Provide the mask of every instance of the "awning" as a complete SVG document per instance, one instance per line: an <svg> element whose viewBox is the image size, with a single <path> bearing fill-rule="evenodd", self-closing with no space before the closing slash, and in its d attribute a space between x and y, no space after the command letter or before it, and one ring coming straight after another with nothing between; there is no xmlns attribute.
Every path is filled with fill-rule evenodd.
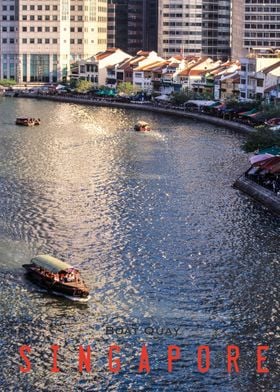
<svg viewBox="0 0 280 392"><path fill-rule="evenodd" d="M280 147L276 145L272 146L259 150L257 154L258 154L258 155L267 153L273 155L273 156L280 155Z"/></svg>
<svg viewBox="0 0 280 392"><path fill-rule="evenodd" d="M168 95L162 95L155 97L156 100L169 101L170 99Z"/></svg>
<svg viewBox="0 0 280 392"><path fill-rule="evenodd" d="M269 158L273 157L273 155L271 154L266 153L264 154L260 154L252 156L249 160L252 165L256 163L261 162L268 159Z"/></svg>
<svg viewBox="0 0 280 392"><path fill-rule="evenodd" d="M32 263L44 269L53 273L57 273L61 271L66 271L69 269L73 268L72 266L54 257L47 255L38 255L31 260Z"/></svg>
<svg viewBox="0 0 280 392"><path fill-rule="evenodd" d="M255 163L253 166L257 166L263 169L270 171L273 166L280 163L280 156L274 156L272 157L267 159L260 162Z"/></svg>
<svg viewBox="0 0 280 392"><path fill-rule="evenodd" d="M239 116L246 117L250 116L254 114L258 113L257 109L254 108L249 111L239 113Z"/></svg>
<svg viewBox="0 0 280 392"><path fill-rule="evenodd" d="M271 165L268 169L270 172L270 173L274 174L278 174L279 173L280 175L280 161L276 162L276 163Z"/></svg>
<svg viewBox="0 0 280 392"><path fill-rule="evenodd" d="M205 100L189 100L183 105L193 104L199 107L214 107L220 105L220 103L219 101Z"/></svg>

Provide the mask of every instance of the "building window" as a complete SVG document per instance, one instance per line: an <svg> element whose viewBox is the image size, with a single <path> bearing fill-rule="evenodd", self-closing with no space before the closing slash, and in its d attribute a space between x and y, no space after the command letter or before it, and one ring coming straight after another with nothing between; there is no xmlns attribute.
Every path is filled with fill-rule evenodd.
<svg viewBox="0 0 280 392"><path fill-rule="evenodd" d="M57 39L53 39L53 44L57 44Z"/></svg>
<svg viewBox="0 0 280 392"><path fill-rule="evenodd" d="M49 44L50 43L50 39L45 39L45 44Z"/></svg>
<svg viewBox="0 0 280 392"><path fill-rule="evenodd" d="M73 44L71 45L75 44L75 40L74 39L70 39L70 44Z"/></svg>
<svg viewBox="0 0 280 392"><path fill-rule="evenodd" d="M59 10L58 9L57 5L53 5L53 10L55 11Z"/></svg>
<svg viewBox="0 0 280 392"><path fill-rule="evenodd" d="M50 32L50 27L48 26L45 27L45 32Z"/></svg>
<svg viewBox="0 0 280 392"><path fill-rule="evenodd" d="M7 39L5 38L3 38L2 41L3 44L6 44L7 43Z"/></svg>
<svg viewBox="0 0 280 392"><path fill-rule="evenodd" d="M37 30L38 32L42 32L42 27L38 27Z"/></svg>
<svg viewBox="0 0 280 392"><path fill-rule="evenodd" d="M53 32L57 32L57 27L55 25L52 30Z"/></svg>
<svg viewBox="0 0 280 392"><path fill-rule="evenodd" d="M33 10L31 11L35 10L35 6L34 5L30 5L30 10Z"/></svg>
<svg viewBox="0 0 280 392"><path fill-rule="evenodd" d="M37 9L40 10L42 10L42 5L38 5Z"/></svg>
<svg viewBox="0 0 280 392"><path fill-rule="evenodd" d="M23 5L22 8L23 11L26 11L27 9L27 5Z"/></svg>
<svg viewBox="0 0 280 392"><path fill-rule="evenodd" d="M34 44L35 43L35 39L33 38L30 39L30 44Z"/></svg>
<svg viewBox="0 0 280 392"><path fill-rule="evenodd" d="M77 42L77 43L81 45L82 43L82 39L78 39Z"/></svg>
<svg viewBox="0 0 280 392"><path fill-rule="evenodd" d="M35 20L35 16L34 15L30 15L30 20L34 21Z"/></svg>
<svg viewBox="0 0 280 392"><path fill-rule="evenodd" d="M38 44L42 44L42 39L40 38L38 38L37 42Z"/></svg>
<svg viewBox="0 0 280 392"><path fill-rule="evenodd" d="M35 31L35 27L33 26L30 27L30 32L34 32Z"/></svg>
<svg viewBox="0 0 280 392"><path fill-rule="evenodd" d="M48 11L50 10L50 6L49 5L45 5L45 10Z"/></svg>
<svg viewBox="0 0 280 392"><path fill-rule="evenodd" d="M10 40L10 44L14 44L15 42L15 41L12 37Z"/></svg>

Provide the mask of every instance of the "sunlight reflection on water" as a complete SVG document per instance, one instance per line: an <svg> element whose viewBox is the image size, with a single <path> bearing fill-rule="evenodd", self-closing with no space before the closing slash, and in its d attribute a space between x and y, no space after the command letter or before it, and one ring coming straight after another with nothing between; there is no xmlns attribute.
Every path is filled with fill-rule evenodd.
<svg viewBox="0 0 280 392"><path fill-rule="evenodd" d="M1 343L6 365L0 376L3 390L71 390L99 390L218 391L276 390L275 353L276 313L279 309L277 291L280 221L249 198L234 190L231 185L247 166L247 156L239 149L243 137L209 125L148 113L23 100L1 99L0 106L2 124L0 132L0 261ZM21 266L37 253L49 253L80 266L92 292L92 300L86 305L78 305L42 292L24 278ZM233 342L243 347L242 368L239 378L229 378L225 371L225 346ZM268 343L273 348L270 359L271 375L259 378L255 374L254 351L257 343ZM112 341L122 345L125 358L124 370L119 376L107 372L107 349ZM213 369L203 376L196 372L195 351L198 344L209 344L213 349ZM90 375L77 373L77 347L81 344L91 344L94 352L94 372ZM32 360L34 371L24 376L18 373L19 357L16 353L20 344L30 344L34 349ZM167 344L181 345L185 353L174 374L168 374L164 360ZM142 342L147 342L150 349L150 360L154 370L147 376L137 375L137 360ZM181 336L148 336L143 333L144 328L151 325L155 327L181 327ZM138 333L130 336L107 336L104 329L108 326L137 325ZM61 346L59 357L62 370L60 374L50 374L50 346L54 342ZM29 115L42 118L41 127L21 128L14 125L15 116ZM154 129L148 135L132 132L134 122L144 118Z"/></svg>

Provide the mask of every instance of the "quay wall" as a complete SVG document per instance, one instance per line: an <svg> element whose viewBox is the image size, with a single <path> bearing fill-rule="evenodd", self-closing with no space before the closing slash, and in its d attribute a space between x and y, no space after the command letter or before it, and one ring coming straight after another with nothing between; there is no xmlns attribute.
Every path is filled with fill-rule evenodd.
<svg viewBox="0 0 280 392"><path fill-rule="evenodd" d="M280 216L280 197L271 191L256 183L242 175L241 177L237 179L233 185L234 188L238 189L247 194L265 206L272 211L273 211Z"/></svg>

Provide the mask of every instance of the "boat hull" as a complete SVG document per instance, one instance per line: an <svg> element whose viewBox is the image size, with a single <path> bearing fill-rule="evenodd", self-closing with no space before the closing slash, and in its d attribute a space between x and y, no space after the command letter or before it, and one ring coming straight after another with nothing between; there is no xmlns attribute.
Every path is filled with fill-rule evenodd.
<svg viewBox="0 0 280 392"><path fill-rule="evenodd" d="M30 265L27 264L23 266L26 270L31 280L39 286L45 289L49 292L59 295L62 295L68 297L73 300L77 300L81 299L85 301L89 299L89 289L85 286L83 282L78 283L74 282L65 282L55 281L51 278L47 277L39 272Z"/></svg>

